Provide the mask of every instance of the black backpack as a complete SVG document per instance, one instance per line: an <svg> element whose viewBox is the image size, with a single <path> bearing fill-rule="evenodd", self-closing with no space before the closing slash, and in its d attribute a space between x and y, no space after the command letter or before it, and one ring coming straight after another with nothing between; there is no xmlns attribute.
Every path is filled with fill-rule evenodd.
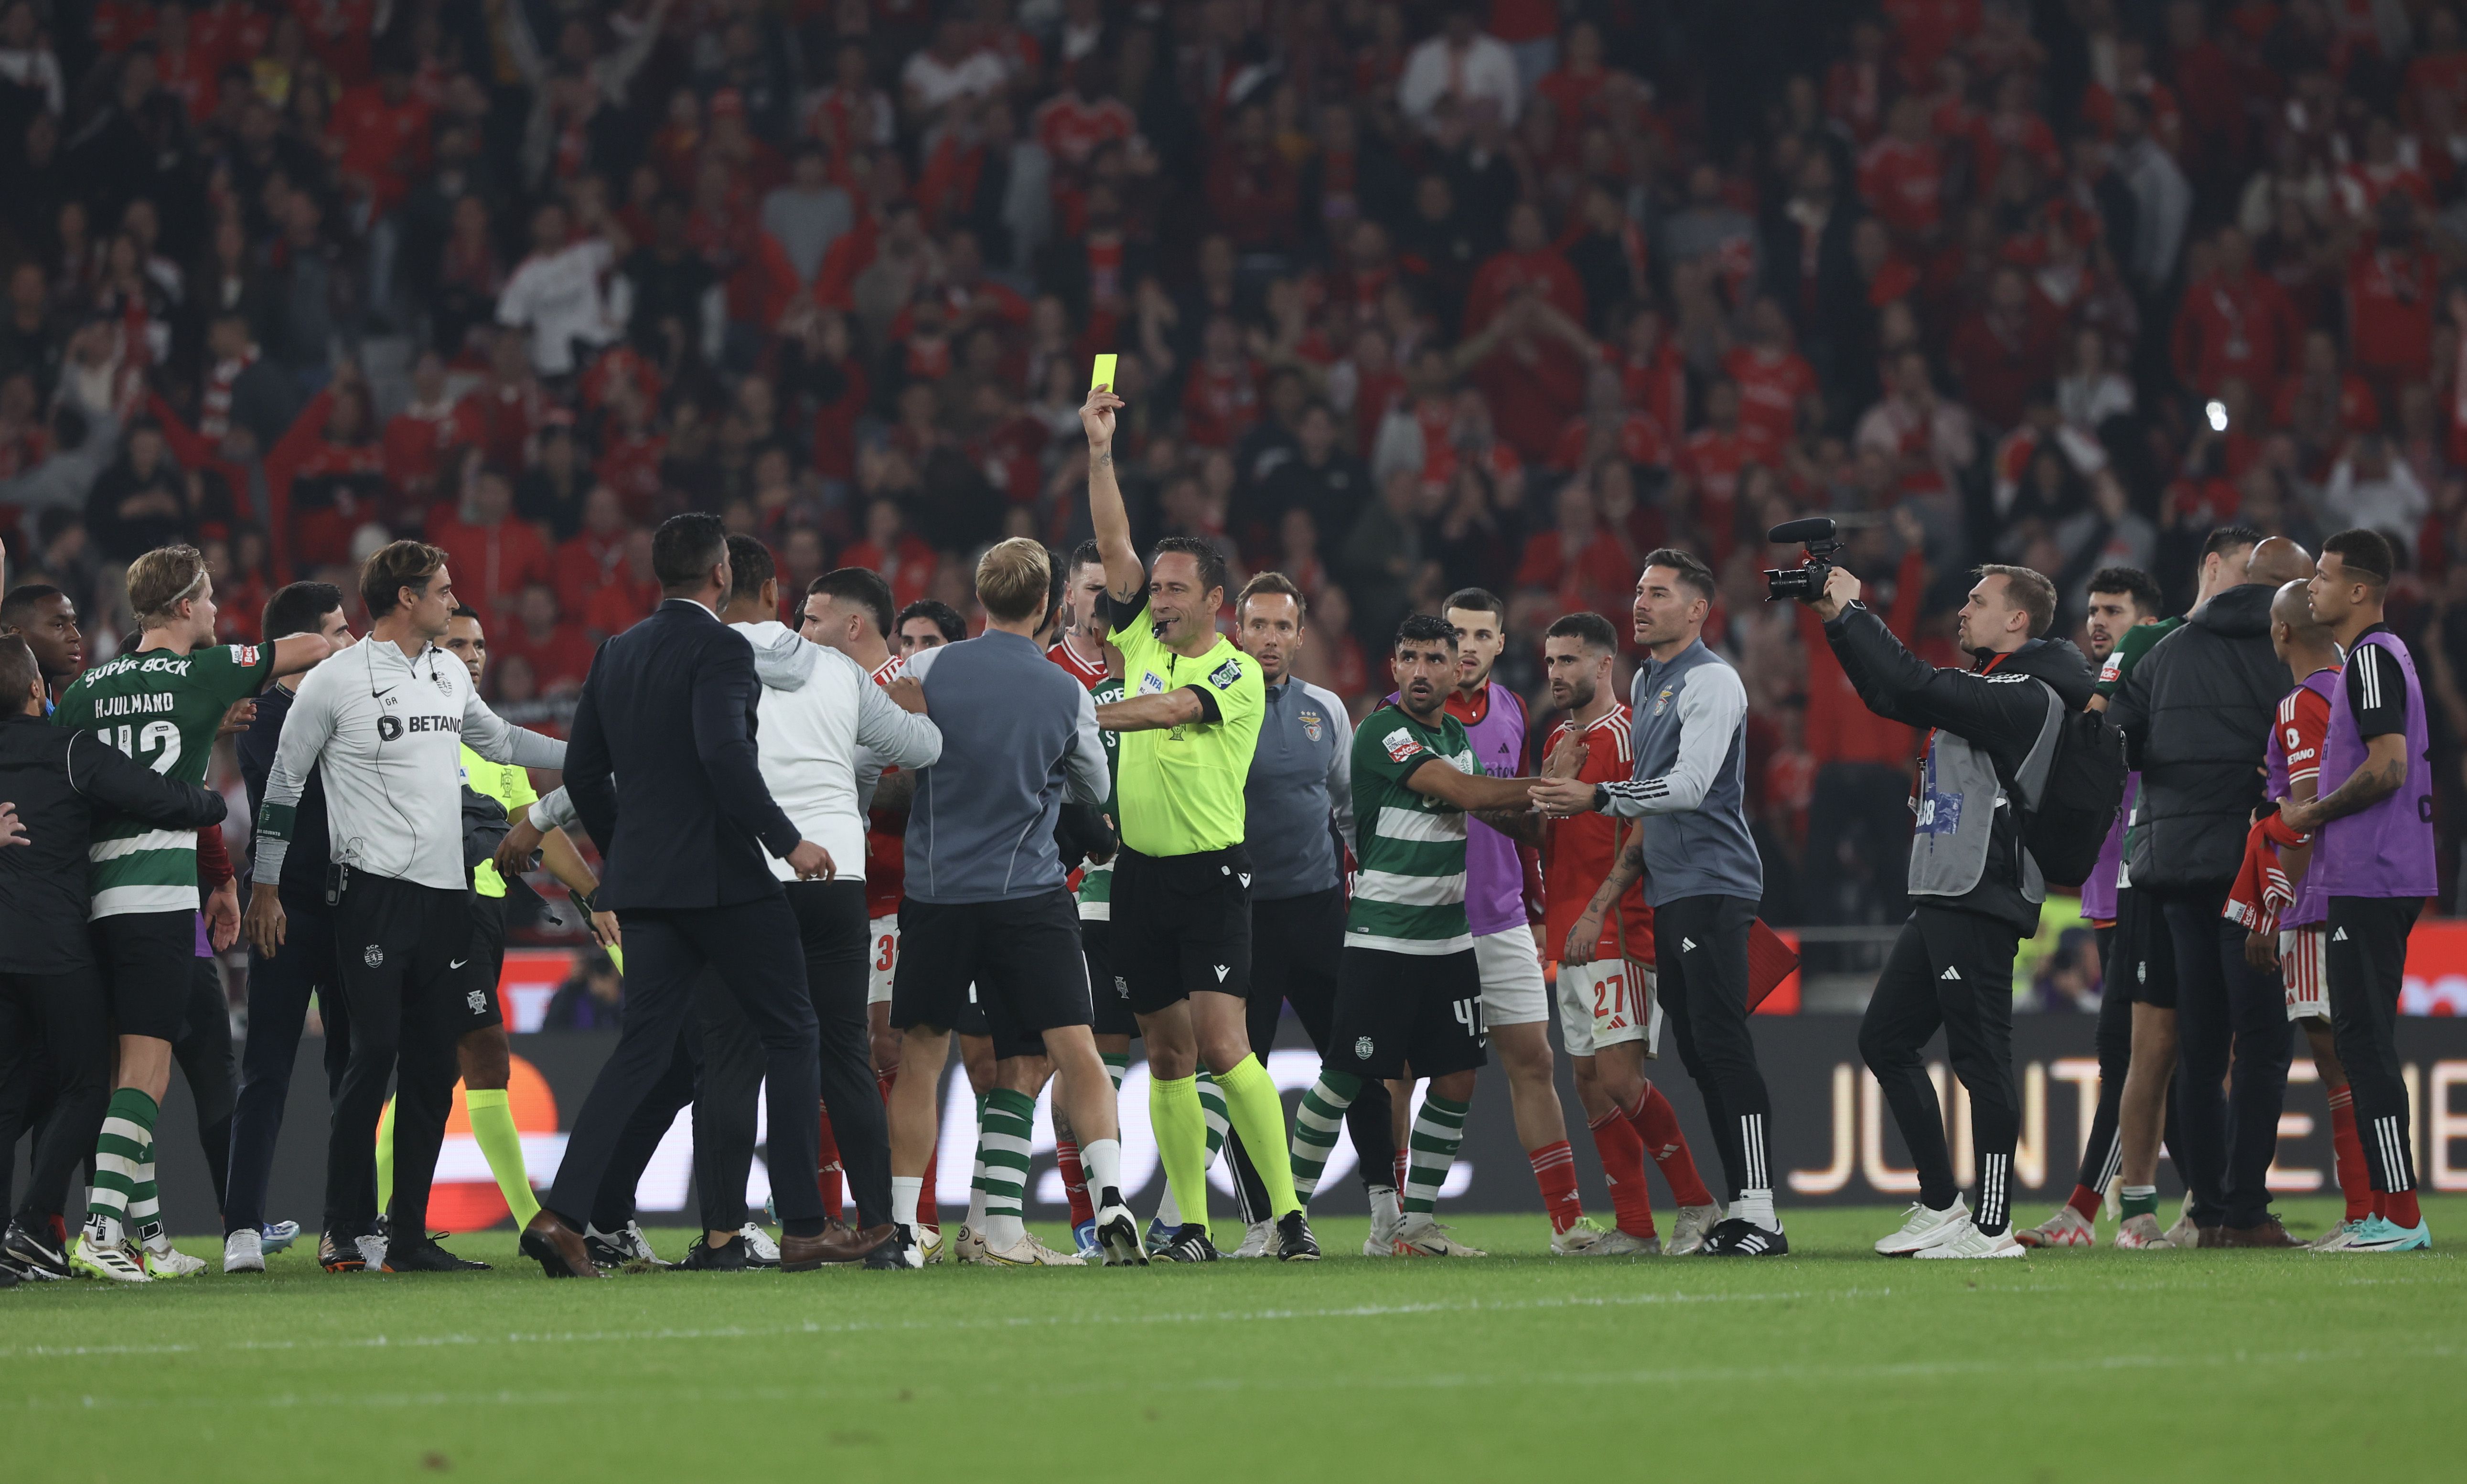
<svg viewBox="0 0 2467 1484"><path fill-rule="evenodd" d="M2059 711L2054 728L2052 754L2036 802L2025 815L2024 843L2048 885L2078 887L2093 871L2121 803L2127 774L2124 742L2120 730L2101 711L2068 710L2052 687L2048 687L2049 704Z"/></svg>

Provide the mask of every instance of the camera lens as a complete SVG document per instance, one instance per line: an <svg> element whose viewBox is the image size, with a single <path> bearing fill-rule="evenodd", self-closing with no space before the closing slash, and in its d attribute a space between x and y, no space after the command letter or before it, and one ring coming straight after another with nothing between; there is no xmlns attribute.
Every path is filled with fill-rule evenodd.
<svg viewBox="0 0 2467 1484"><path fill-rule="evenodd" d="M1815 592L1808 579L1810 568L1769 570L1764 573L1767 579L1769 601L1805 598Z"/></svg>

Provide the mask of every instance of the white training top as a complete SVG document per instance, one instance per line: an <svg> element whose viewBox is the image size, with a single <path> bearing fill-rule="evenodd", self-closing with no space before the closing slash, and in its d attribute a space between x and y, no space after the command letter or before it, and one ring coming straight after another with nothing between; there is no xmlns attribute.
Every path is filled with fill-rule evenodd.
<svg viewBox="0 0 2467 1484"><path fill-rule="evenodd" d="M466 744L487 761L560 769L567 743L512 726L495 714L473 691L464 663L432 644L409 658L397 643L369 639L316 665L299 684L267 780L259 825L252 880L279 880L296 806L309 769L322 765L332 859L363 872L457 891L469 886L463 851L461 746Z"/></svg>
<svg viewBox="0 0 2467 1484"><path fill-rule="evenodd" d="M772 796L804 838L828 850L839 881L864 878L866 823L859 795L860 768L877 777L884 767L925 768L939 760L942 736L930 718L902 709L853 660L836 650L807 641L780 622L732 624L750 643L763 689L758 705L757 745L761 775ZM796 879L785 860L769 859L774 875L784 882Z"/></svg>

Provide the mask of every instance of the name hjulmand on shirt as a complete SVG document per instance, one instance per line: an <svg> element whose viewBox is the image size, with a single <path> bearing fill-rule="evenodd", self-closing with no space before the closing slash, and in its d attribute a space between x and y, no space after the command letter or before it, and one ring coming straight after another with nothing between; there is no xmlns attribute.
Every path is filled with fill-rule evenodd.
<svg viewBox="0 0 2467 1484"><path fill-rule="evenodd" d="M159 649L127 654L88 669L68 687L53 716L54 724L91 731L105 744L170 779L203 785L216 730L229 706L260 690L274 668L272 645L213 645L181 655ZM192 911L197 908L196 836L194 830L161 830L133 820L117 817L97 827L89 850L90 918L167 911Z"/></svg>

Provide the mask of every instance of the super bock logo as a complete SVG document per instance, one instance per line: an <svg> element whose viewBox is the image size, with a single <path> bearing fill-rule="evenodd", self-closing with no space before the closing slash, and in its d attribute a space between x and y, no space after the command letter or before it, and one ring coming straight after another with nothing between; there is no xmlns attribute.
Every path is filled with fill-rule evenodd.
<svg viewBox="0 0 2467 1484"><path fill-rule="evenodd" d="M372 969L381 966L385 956L380 945L371 944L364 948L363 958L364 964Z"/></svg>

